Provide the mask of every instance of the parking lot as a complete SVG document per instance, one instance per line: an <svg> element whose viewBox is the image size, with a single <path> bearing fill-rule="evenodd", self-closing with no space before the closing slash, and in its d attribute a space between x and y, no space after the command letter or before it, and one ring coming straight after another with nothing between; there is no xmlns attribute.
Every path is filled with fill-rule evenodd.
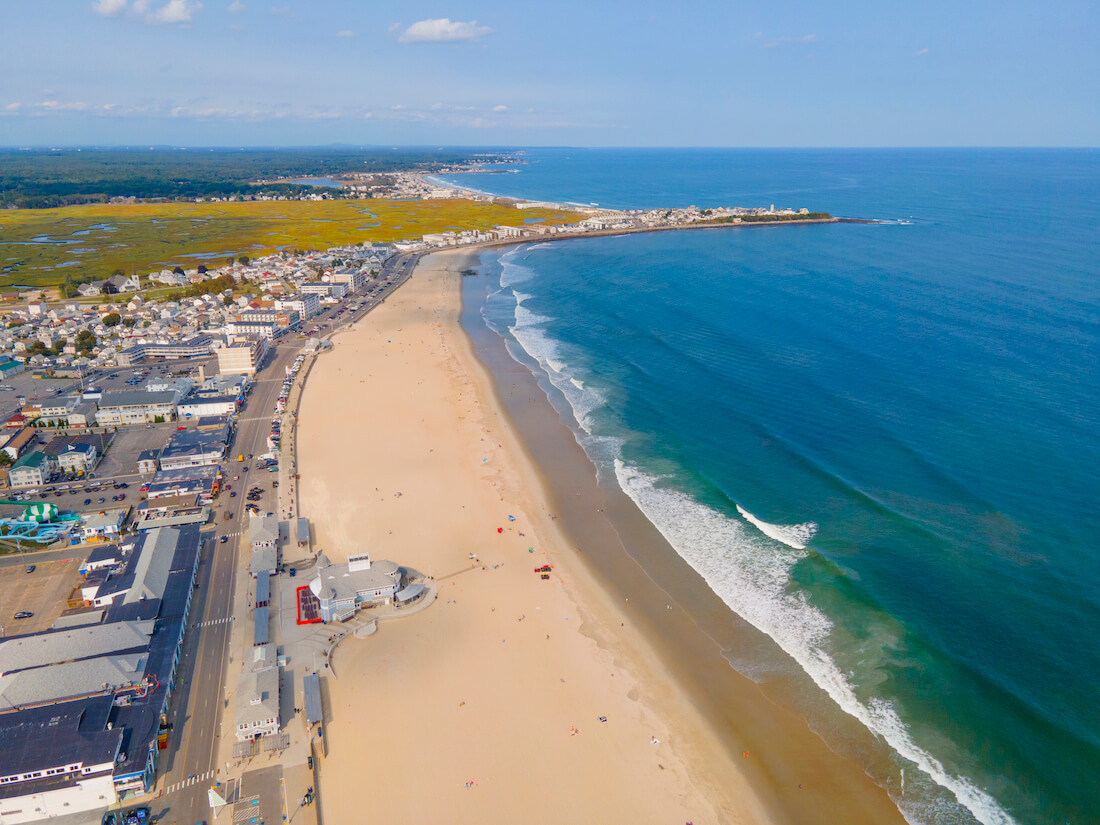
<svg viewBox="0 0 1100 825"><path fill-rule="evenodd" d="M120 427L110 448L94 472L97 478L112 478L116 476L133 476L137 473L136 466L138 457L142 451L149 449L159 450L163 448L169 437L179 426L185 425L174 423Z"/></svg>
<svg viewBox="0 0 1100 825"><path fill-rule="evenodd" d="M187 375L196 380L199 364L205 364L207 376L216 373L211 357L163 364L143 364L133 367L122 367L107 371L93 371L84 377L83 382L75 378L37 378L29 371L5 379L3 385L13 389L0 391L0 420L4 420L19 409L18 398L23 397L29 402L33 402L79 392L82 388L113 392L120 391L141 390L150 379L161 379L173 375Z"/></svg>
<svg viewBox="0 0 1100 825"><path fill-rule="evenodd" d="M74 558L55 561L34 562L32 555L26 562L35 564L35 571L27 574L25 563L0 568L0 627L4 636L20 635L39 632L49 628L65 609L68 596L80 581L78 570L85 556L79 551ZM24 619L15 619L14 614L22 611L32 612L34 616Z"/></svg>
<svg viewBox="0 0 1100 825"><path fill-rule="evenodd" d="M126 488L117 487L110 481L90 479L38 488L39 492L32 496L27 501L8 504L0 504L0 517L17 519L28 505L37 502L52 503L62 512L70 511L78 513L93 510L100 510L129 505L136 505L140 500L140 476L130 482L120 482L128 484ZM15 491L9 494L20 495L19 491Z"/></svg>

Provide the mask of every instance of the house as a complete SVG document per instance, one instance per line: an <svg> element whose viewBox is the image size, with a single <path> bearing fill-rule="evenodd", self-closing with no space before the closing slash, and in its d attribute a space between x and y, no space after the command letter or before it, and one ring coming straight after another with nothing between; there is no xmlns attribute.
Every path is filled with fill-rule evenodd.
<svg viewBox="0 0 1100 825"><path fill-rule="evenodd" d="M50 441L43 449L51 465L51 471L65 473L90 472L98 463L109 442L105 436L59 436Z"/></svg>
<svg viewBox="0 0 1100 825"><path fill-rule="evenodd" d="M47 457L43 452L35 451L24 454L10 467L9 476L11 487L24 487L44 485L48 481L50 474L49 462Z"/></svg>
<svg viewBox="0 0 1100 825"><path fill-rule="evenodd" d="M34 444L38 442L38 433L33 427L25 427L7 440L0 449L13 461L15 461Z"/></svg>
<svg viewBox="0 0 1100 825"><path fill-rule="evenodd" d="M84 539L89 540L99 539L108 540L118 539L122 526L130 510L129 506L123 506L84 514L81 519Z"/></svg>
<svg viewBox="0 0 1100 825"><path fill-rule="evenodd" d="M140 452L137 461L137 472L140 474L148 474L157 472L158 450L148 449Z"/></svg>

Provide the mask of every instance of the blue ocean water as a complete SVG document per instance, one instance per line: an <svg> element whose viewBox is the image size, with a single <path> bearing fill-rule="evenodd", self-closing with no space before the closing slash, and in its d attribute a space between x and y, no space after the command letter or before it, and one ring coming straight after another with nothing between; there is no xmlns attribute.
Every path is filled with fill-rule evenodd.
<svg viewBox="0 0 1100 825"><path fill-rule="evenodd" d="M730 608L773 638L819 688L806 700L831 703L874 732L894 763L896 777L880 777L910 821L924 823L1100 823L1100 514L1100 281L1100 152L1060 150L529 150L516 173L452 176L455 184L506 195L618 207L756 205L790 206L902 222L692 231L538 244L510 249L488 263L500 282L483 309L489 323L537 362L606 483L619 484Z"/></svg>

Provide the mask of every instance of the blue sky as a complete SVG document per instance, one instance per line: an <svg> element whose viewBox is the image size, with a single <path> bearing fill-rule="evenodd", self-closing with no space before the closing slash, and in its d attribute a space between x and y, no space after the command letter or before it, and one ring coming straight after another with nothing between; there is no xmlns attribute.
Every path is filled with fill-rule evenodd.
<svg viewBox="0 0 1100 825"><path fill-rule="evenodd" d="M669 146L1100 146L1100 2L860 2L795 4L725 0L677 3L559 0L555 3L238 0L6 0L0 4L0 145L318 145L329 144Z"/></svg>

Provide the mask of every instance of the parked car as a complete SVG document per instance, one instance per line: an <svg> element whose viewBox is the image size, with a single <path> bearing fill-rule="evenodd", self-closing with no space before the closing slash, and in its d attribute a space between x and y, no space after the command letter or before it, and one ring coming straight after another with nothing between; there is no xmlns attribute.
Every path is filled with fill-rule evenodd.
<svg viewBox="0 0 1100 825"><path fill-rule="evenodd" d="M29 611L19 611L14 614L14 619L25 619L33 617L33 613Z"/></svg>
<svg viewBox="0 0 1100 825"><path fill-rule="evenodd" d="M34 572L36 568L36 564L30 564L25 567L25 572L29 574Z"/></svg>

